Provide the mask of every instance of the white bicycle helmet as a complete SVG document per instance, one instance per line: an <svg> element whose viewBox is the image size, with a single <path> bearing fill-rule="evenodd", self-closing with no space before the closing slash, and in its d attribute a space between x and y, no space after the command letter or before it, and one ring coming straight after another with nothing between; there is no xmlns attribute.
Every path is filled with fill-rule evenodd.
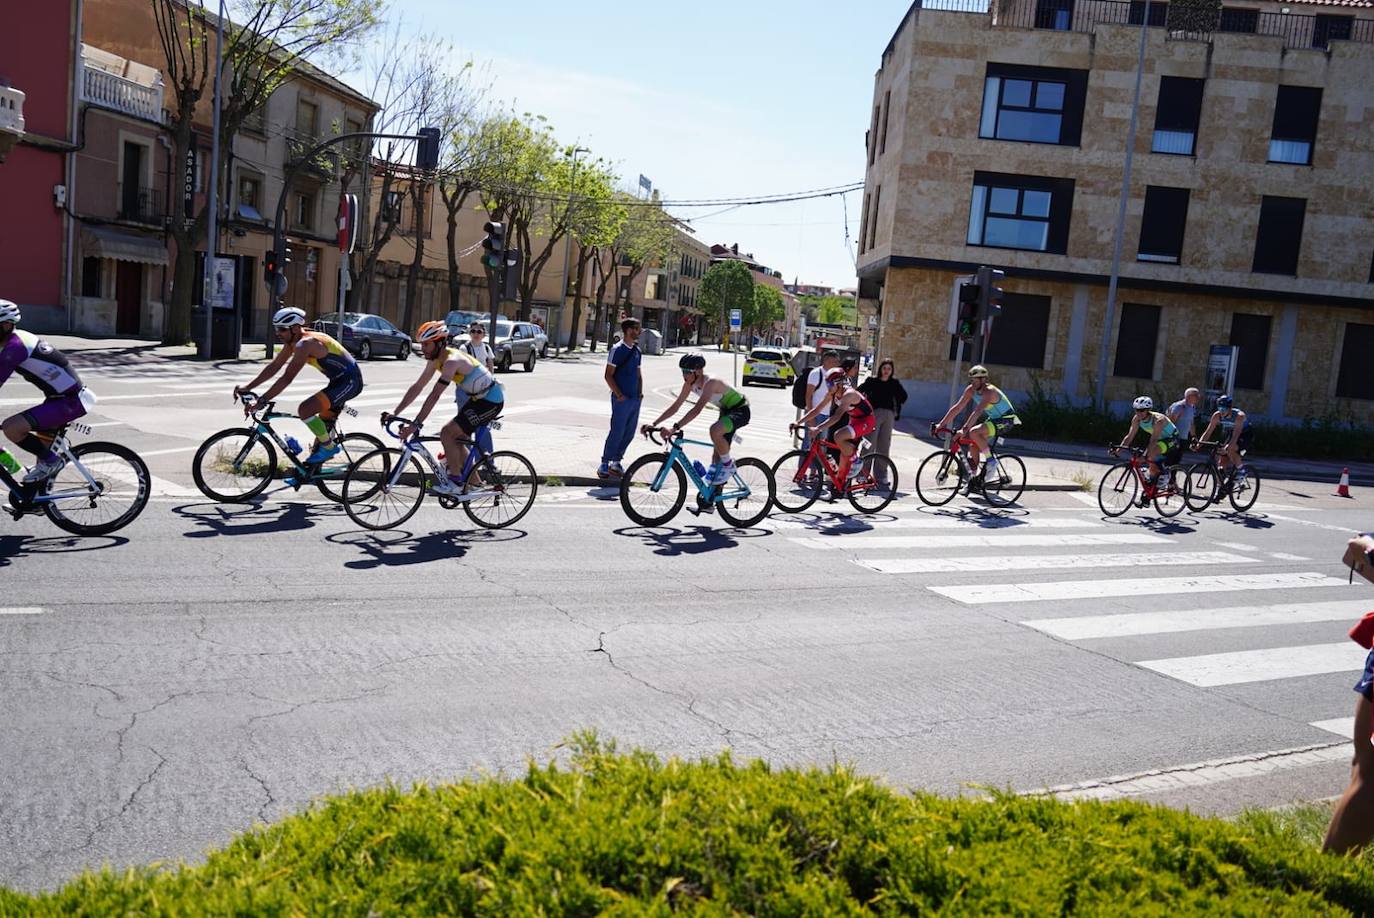
<svg viewBox="0 0 1374 918"><path fill-rule="evenodd" d="M295 307L286 307L279 310L273 315L272 323L275 328L288 328L295 325L304 325L306 321L306 315L302 309Z"/></svg>
<svg viewBox="0 0 1374 918"><path fill-rule="evenodd" d="M986 367L982 365L974 365L969 370L967 375L969 379L982 378L987 378L989 373Z"/></svg>
<svg viewBox="0 0 1374 918"><path fill-rule="evenodd" d="M11 301L0 299L0 322L9 322L18 324L20 320L20 310L17 304Z"/></svg>
<svg viewBox="0 0 1374 918"><path fill-rule="evenodd" d="M1153 410L1154 406L1152 398L1148 396L1139 396L1133 402L1133 410Z"/></svg>

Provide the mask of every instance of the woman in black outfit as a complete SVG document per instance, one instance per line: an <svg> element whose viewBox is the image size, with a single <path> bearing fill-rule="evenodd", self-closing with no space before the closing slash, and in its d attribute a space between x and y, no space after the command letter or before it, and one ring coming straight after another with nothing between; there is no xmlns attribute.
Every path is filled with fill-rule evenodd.
<svg viewBox="0 0 1374 918"><path fill-rule="evenodd" d="M874 442L874 452L888 456L895 422L900 416L901 408L907 397L904 387L894 376L895 369L892 359L885 359L880 362L876 375L871 376L859 386L860 392L866 396L873 408L877 423L873 436Z"/></svg>

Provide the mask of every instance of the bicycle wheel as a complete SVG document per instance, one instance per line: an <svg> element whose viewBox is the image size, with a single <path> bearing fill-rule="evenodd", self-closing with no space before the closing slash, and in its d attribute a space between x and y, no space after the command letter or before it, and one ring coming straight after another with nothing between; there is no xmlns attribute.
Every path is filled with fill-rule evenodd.
<svg viewBox="0 0 1374 918"><path fill-rule="evenodd" d="M1250 466L1245 467L1246 476L1244 481L1237 484L1233 478L1229 496L1230 503L1236 512L1246 512L1253 506L1259 495L1261 483L1260 475Z"/></svg>
<svg viewBox="0 0 1374 918"><path fill-rule="evenodd" d="M962 466L950 452L942 450L931 454L918 466L915 482L916 492L921 501L930 506L942 506L950 502L958 495L964 482Z"/></svg>
<svg viewBox="0 0 1374 918"><path fill-rule="evenodd" d="M472 521L483 528L497 529L513 525L526 515L532 506L537 492L538 482L534 467L523 455L509 451L500 451L489 454L474 470L482 478L481 484L472 483L470 474L463 493L479 492L484 495L463 503L463 508Z"/></svg>
<svg viewBox="0 0 1374 918"><path fill-rule="evenodd" d="M350 467L344 478L341 493L343 506L349 518L361 527L372 530L386 530L402 524L418 510L427 489L425 471L413 453L401 468L403 450L382 448L363 456Z"/></svg>
<svg viewBox="0 0 1374 918"><path fill-rule="evenodd" d="M1186 472L1187 481L1185 491L1185 502L1189 509L1196 513L1206 510L1213 501L1218 484L1215 470L1209 463L1195 463L1187 467Z"/></svg>
<svg viewBox="0 0 1374 918"><path fill-rule="evenodd" d="M897 470L894 462L886 455L874 453L863 457L864 468L857 477L848 484L847 497L852 506L860 513L876 513L882 511L895 499L897 491Z"/></svg>
<svg viewBox="0 0 1374 918"><path fill-rule="evenodd" d="M1137 476L1130 462L1120 462L1109 468L1101 480L1098 491L1099 506L1104 514L1109 517L1118 517L1124 514L1135 502L1139 484Z"/></svg>
<svg viewBox="0 0 1374 918"><path fill-rule="evenodd" d="M40 492L46 496L69 493L73 496L44 503L43 508L49 519L58 527L73 534L89 536L105 535L128 525L142 512L150 496L150 477L145 462L129 448L117 444L94 442L79 445L70 449L74 458L44 484Z"/></svg>
<svg viewBox="0 0 1374 918"><path fill-rule="evenodd" d="M736 470L732 479L723 486L723 493L732 494L743 488L749 491L746 495L719 501L716 506L722 517L736 527L743 528L754 526L767 516L775 497L775 484L772 470L761 460L754 458L744 458L735 461Z"/></svg>
<svg viewBox="0 0 1374 918"><path fill-rule="evenodd" d="M657 453L639 457L624 473L621 479L619 496L622 507L627 516L641 526L654 527L664 524L677 514L685 503L687 486L686 475L676 464L666 468L668 453ZM654 488L661 476L662 480L660 487Z"/></svg>
<svg viewBox="0 0 1374 918"><path fill-rule="evenodd" d="M1177 466L1170 466L1163 471L1156 483L1156 494L1154 500L1154 505L1158 513L1164 517L1176 517L1188 505L1187 494L1189 479L1187 472Z"/></svg>
<svg viewBox="0 0 1374 918"><path fill-rule="evenodd" d="M353 433L344 435L337 440L341 450L337 455L325 463L315 472L314 481L321 493L328 499L337 503L343 502L342 483L349 470L357 460L370 452L384 448L382 442L374 436L367 434ZM355 499L364 499L365 495L359 493Z"/></svg>
<svg viewBox="0 0 1374 918"><path fill-rule="evenodd" d="M271 483L277 467L277 454L271 439L252 428L229 428L214 434L203 443L193 458L192 473L195 484L202 493L213 500L224 502L245 502L263 492Z"/></svg>
<svg viewBox="0 0 1374 918"><path fill-rule="evenodd" d="M797 513L802 512L812 506L819 497L824 485L824 475L819 462L806 462L810 451L797 449L787 452L774 463L771 472L775 485L774 501L782 511Z"/></svg>
<svg viewBox="0 0 1374 918"><path fill-rule="evenodd" d="M1007 506L1016 503L1024 492L1027 480L1027 473L1024 463L1019 457L1012 455L997 455L997 470L990 479L986 474L982 490L984 496L989 504L999 507Z"/></svg>

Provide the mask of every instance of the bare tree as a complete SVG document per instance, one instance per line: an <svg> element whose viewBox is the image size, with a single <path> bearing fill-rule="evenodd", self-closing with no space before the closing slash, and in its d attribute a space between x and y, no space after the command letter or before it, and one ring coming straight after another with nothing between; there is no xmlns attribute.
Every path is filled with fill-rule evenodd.
<svg viewBox="0 0 1374 918"><path fill-rule="evenodd" d="M376 27L383 0L238 0L230 4L232 22L225 22L220 144L226 150L247 119L263 108L272 93L311 59L323 60L347 54ZM166 85L169 93L169 128L177 163L187 162L196 141L194 121L212 87L215 66L214 51L216 17L205 9L202 0L151 0L156 28L165 60ZM163 342L183 345L189 338L197 246L205 240L209 214L203 207L192 218L169 220L169 231L176 245L171 302L164 316ZM223 188L228 156L221 158L220 174L208 178Z"/></svg>

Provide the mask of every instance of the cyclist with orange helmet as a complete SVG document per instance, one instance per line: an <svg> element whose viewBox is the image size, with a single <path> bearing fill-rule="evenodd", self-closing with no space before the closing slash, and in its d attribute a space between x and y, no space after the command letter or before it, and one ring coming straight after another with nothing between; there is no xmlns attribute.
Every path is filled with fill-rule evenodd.
<svg viewBox="0 0 1374 918"><path fill-rule="evenodd" d="M426 362L417 380L406 392L392 414L400 414L416 399L429 381L437 375L430 392L411 425L402 428L401 437L408 437L422 426L450 383L456 385L455 396L460 392L467 397L454 416L439 431L451 480L432 483L431 488L437 493L455 496L461 493L460 476L467 458L468 448L465 441L470 441L474 433L498 417L504 407L504 390L485 366L460 349L449 346L449 330L443 321L428 321L420 326L415 336ZM475 485L480 480L475 471L470 479ZM381 420L385 423L392 415L384 413Z"/></svg>

